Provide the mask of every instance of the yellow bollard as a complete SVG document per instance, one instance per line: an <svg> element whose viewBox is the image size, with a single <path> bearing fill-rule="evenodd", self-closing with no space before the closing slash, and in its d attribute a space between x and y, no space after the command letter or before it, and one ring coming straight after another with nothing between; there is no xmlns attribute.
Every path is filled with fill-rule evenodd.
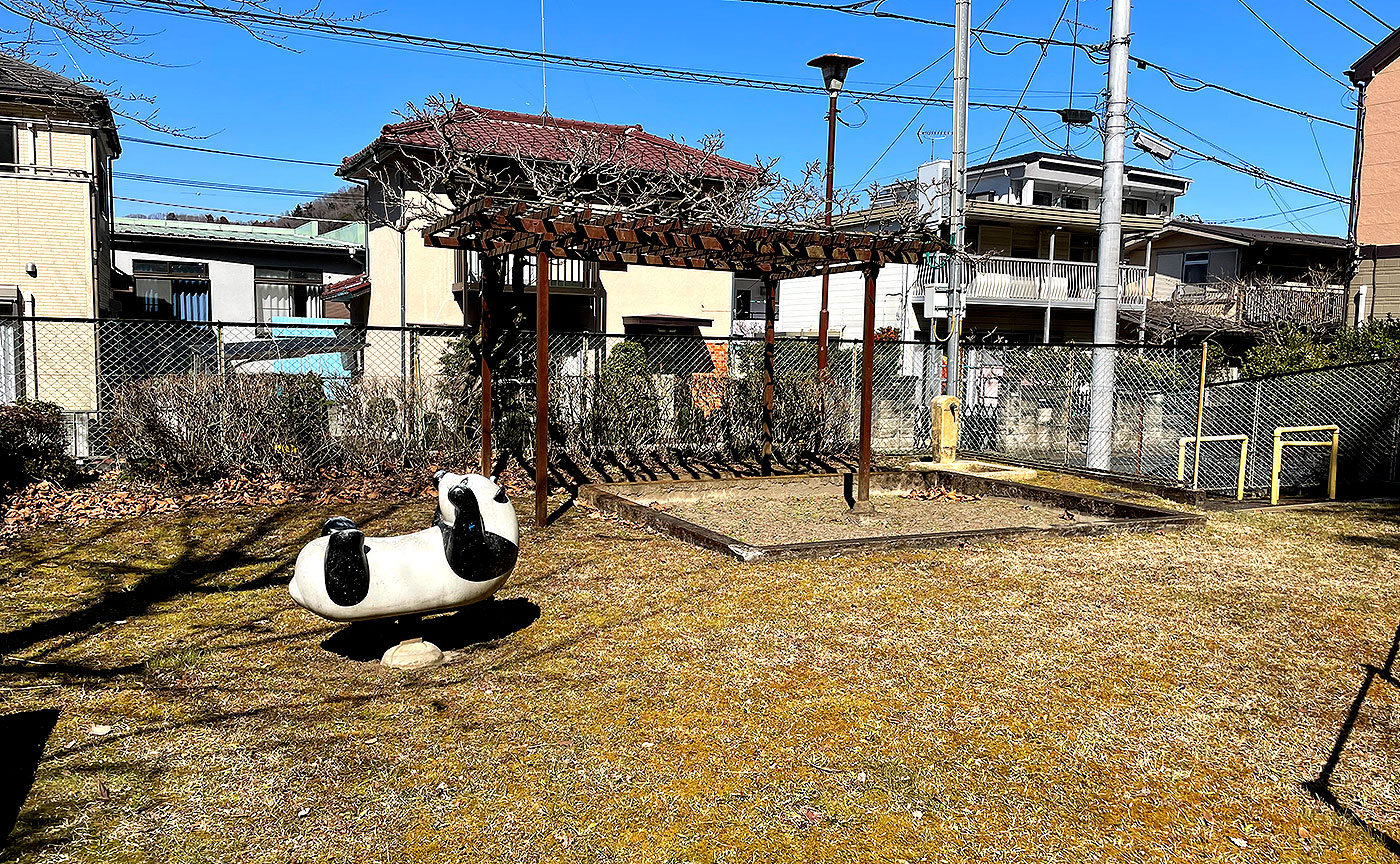
<svg viewBox="0 0 1400 864"><path fill-rule="evenodd" d="M931 441L934 449L933 458L936 463L945 464L958 461L957 449L959 437L960 425L958 414L961 404L956 396L939 396L934 399L931 408Z"/></svg>

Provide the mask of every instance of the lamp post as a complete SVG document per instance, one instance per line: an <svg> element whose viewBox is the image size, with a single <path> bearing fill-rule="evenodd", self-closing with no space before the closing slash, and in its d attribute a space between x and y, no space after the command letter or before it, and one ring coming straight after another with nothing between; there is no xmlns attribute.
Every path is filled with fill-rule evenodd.
<svg viewBox="0 0 1400 864"><path fill-rule="evenodd" d="M829 96L827 158L825 168L826 189L824 223L827 230L831 230L834 195L834 172L833 168L837 117L837 98L843 88L846 75L851 68L862 63L862 58L836 54L827 54L811 60L807 65L821 70L825 87ZM818 328L817 369L820 376L826 376L828 361L828 349L829 313L828 302L830 265L823 267Z"/></svg>

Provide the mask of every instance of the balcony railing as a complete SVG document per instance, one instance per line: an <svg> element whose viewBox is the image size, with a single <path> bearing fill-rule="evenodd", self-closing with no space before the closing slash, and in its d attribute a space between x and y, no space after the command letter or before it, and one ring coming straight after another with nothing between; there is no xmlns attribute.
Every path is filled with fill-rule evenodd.
<svg viewBox="0 0 1400 864"><path fill-rule="evenodd" d="M1097 282L1097 264L1092 262L1073 262L995 257L957 263L968 300L1004 301L1012 306L1019 301L1030 301L1036 305L1046 302L1061 306L1094 306ZM916 298L946 309L950 263L920 265ZM1120 305L1141 308L1149 285L1148 269L1142 266L1120 265Z"/></svg>

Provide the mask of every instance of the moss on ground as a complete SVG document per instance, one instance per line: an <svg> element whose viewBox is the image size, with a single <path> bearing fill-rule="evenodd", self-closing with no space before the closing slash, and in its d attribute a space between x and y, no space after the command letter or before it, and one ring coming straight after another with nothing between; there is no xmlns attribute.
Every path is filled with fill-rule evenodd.
<svg viewBox="0 0 1400 864"><path fill-rule="evenodd" d="M988 546L745 566L577 509L547 530L526 532L517 574L493 603L424 622L452 662L422 673L398 673L367 662L402 633L331 625L295 607L285 591L292 557L328 513L305 504L281 508L189 512L29 535L5 550L0 565L0 712L61 708L7 854L24 860L181 861L393 860L594 861L1242 860L1390 861L1400 826L1400 689L1377 678L1360 707L1327 791L1352 819L1303 788L1325 766L1370 665L1383 665L1400 621L1400 513L1374 505L1213 517L1207 527L1180 533L1027 540ZM411 531L427 523L433 502L412 498L343 508L375 534Z"/></svg>

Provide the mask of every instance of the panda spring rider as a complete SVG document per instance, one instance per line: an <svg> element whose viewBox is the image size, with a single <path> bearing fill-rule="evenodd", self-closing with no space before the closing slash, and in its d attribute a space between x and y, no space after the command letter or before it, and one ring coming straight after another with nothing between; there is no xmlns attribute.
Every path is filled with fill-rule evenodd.
<svg viewBox="0 0 1400 864"><path fill-rule="evenodd" d="M325 521L322 536L308 543L298 556L289 592L298 604L330 620L349 621L428 613L479 602L495 593L508 579L518 557L518 524L515 511L503 488L493 480L476 474L464 475L437 472L438 507L432 527L411 534L367 539L352 520L338 515Z"/></svg>

